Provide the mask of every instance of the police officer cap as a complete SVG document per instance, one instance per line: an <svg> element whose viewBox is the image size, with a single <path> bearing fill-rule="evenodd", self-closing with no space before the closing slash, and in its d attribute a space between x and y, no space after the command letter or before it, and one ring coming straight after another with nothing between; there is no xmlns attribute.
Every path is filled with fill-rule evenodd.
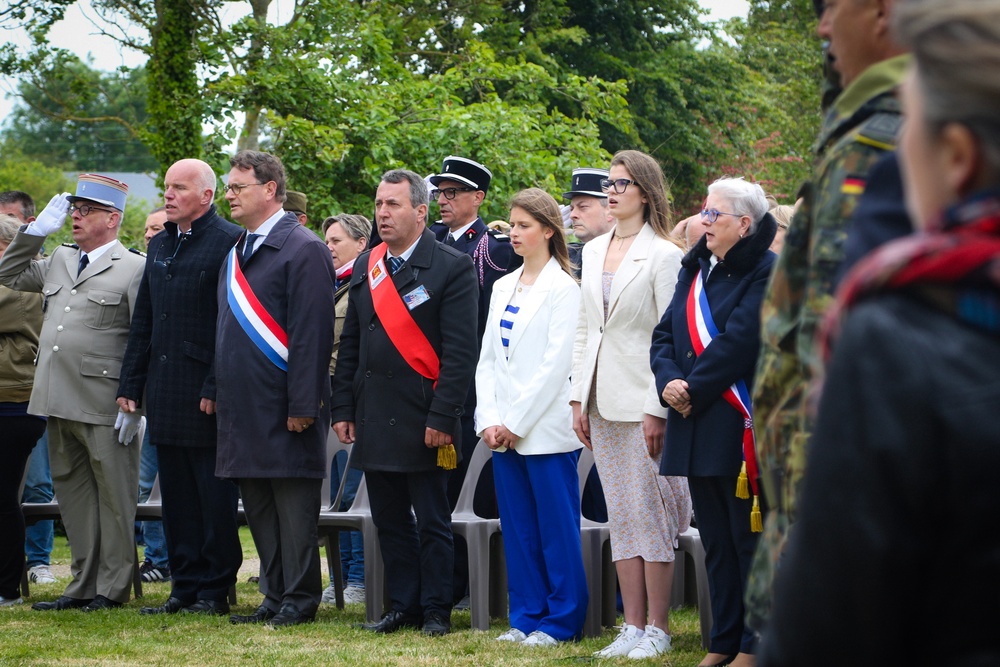
<svg viewBox="0 0 1000 667"><path fill-rule="evenodd" d="M601 187L601 180L609 177L609 171L605 169L593 168L578 168L573 170L570 190L562 194L565 199L572 199L572 197L579 195L584 195L602 198L607 198L607 194Z"/></svg>
<svg viewBox="0 0 1000 667"><path fill-rule="evenodd" d="M465 184L487 193L492 176L491 171L481 164L472 160L457 156L447 156L443 162L442 173L430 177L430 182L437 187L441 181L450 180Z"/></svg>

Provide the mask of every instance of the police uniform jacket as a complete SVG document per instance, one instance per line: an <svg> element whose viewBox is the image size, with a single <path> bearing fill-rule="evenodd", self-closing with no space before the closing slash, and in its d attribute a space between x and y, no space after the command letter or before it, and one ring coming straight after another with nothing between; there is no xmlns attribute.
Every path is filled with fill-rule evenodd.
<svg viewBox="0 0 1000 667"><path fill-rule="evenodd" d="M315 233L300 225L295 214L285 213L243 266L244 276L265 310L288 335L288 370L284 372L269 360L244 331L228 301L228 282L224 263L219 282L215 370L218 435L216 476L227 478L325 478L326 446L330 425L328 364L332 350L334 323L334 271L330 251ZM287 430L288 417L311 417L316 421L301 433Z"/></svg>
<svg viewBox="0 0 1000 667"><path fill-rule="evenodd" d="M140 287L117 394L143 403L149 418L151 442L156 445L213 447L216 441L216 419L200 410L200 398L215 400L217 394L209 376L215 353L216 322L218 311L218 280L221 266L243 230L219 216L213 204L208 212L191 223L191 234L178 236L176 223L167 222L163 233L157 234L149 244L147 262Z"/></svg>
<svg viewBox="0 0 1000 667"><path fill-rule="evenodd" d="M81 252L76 246L59 246L46 259L34 260L46 238L19 232L0 261L0 283L17 290L42 293L44 313L34 385L28 409L29 414L49 416L96 425L114 426L118 411L116 399L122 361L145 259L117 242L76 276Z"/></svg>
<svg viewBox="0 0 1000 667"><path fill-rule="evenodd" d="M737 476L741 466L744 417L722 397L723 392L740 378L751 388L760 344L760 305L776 255L768 249L775 235L776 221L766 213L754 233L741 239L709 273L711 252L704 236L684 258L671 304L653 332L650 361L661 403L663 389L672 380L683 379L688 382L692 411L687 419L672 408L668 410L665 446L661 462L661 474L677 476ZM686 305L693 282L700 269L699 280L708 275L705 288L712 316L719 332L699 355L695 354L689 331Z"/></svg>
<svg viewBox="0 0 1000 667"><path fill-rule="evenodd" d="M469 386L474 377L478 354L474 339L476 322L469 314L475 311L478 294L472 263L466 254L436 242L431 230L424 230L409 260L391 277L396 290L401 296L418 294L430 297L408 310L440 358L440 376L437 384L414 371L394 346L374 309L368 278L369 251L361 254L356 262L350 284L347 316L341 338L333 389L333 421L354 421L356 440L351 464L364 470L411 472L436 470L437 451L424 445L426 426L453 435L456 451L461 455L461 419Z"/></svg>

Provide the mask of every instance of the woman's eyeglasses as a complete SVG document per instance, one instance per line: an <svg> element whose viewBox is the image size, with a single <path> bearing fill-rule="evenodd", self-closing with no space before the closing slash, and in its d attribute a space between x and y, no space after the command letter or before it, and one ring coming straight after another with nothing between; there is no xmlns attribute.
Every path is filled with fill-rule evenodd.
<svg viewBox="0 0 1000 667"><path fill-rule="evenodd" d="M623 178L613 180L609 179L603 179L600 181L600 185L603 191L606 192L612 191L616 194L624 193L630 184L637 184L636 181Z"/></svg>

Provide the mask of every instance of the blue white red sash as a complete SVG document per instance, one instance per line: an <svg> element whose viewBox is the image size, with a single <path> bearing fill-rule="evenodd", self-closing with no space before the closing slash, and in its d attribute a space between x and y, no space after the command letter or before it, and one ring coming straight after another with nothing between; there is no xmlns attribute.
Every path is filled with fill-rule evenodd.
<svg viewBox="0 0 1000 667"><path fill-rule="evenodd" d="M258 348L280 369L287 372L288 366L288 335L265 309L253 292L241 269L236 247L230 251L227 261L227 293L229 306L242 328Z"/></svg>
<svg viewBox="0 0 1000 667"><path fill-rule="evenodd" d="M752 407L749 391L743 379L739 379L723 393L723 398L744 417L744 428L742 448L743 458L743 468L737 490L737 497L750 498L743 485L744 475L753 491L755 512L758 506L758 488L757 483L758 473L753 426ZM704 283L703 273L700 268L693 280L686 304L686 312L690 339L696 356L700 355L708 346L719 332L712 316ZM756 523L752 518L752 525L756 528Z"/></svg>

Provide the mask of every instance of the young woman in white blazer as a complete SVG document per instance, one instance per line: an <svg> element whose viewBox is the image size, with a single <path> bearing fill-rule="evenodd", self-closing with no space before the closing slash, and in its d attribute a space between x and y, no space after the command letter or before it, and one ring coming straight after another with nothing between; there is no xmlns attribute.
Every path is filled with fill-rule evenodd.
<svg viewBox="0 0 1000 667"><path fill-rule="evenodd" d="M492 450L495 481L508 571L510 629L497 639L532 646L550 646L580 637L589 601L580 542L580 499L577 466L581 445L574 436L569 403L573 342L580 292L573 275L556 200L542 190L533 188L519 192L511 202L509 235L515 252L525 260L522 267L495 282L476 378L477 402L475 417L477 433Z"/></svg>
<svg viewBox="0 0 1000 667"><path fill-rule="evenodd" d="M582 255L581 305L575 339L571 397L575 432L582 443L593 450L608 506L612 550L622 595L625 619L617 639L594 655L601 657L649 658L670 650L668 615L677 534L689 528L691 513L691 501L686 478L659 476L667 410L661 405L648 358L652 332L671 300L684 252L670 239L669 205L662 170L651 156L628 149L614 155L605 184L610 214L618 220L614 230L585 244Z"/></svg>

